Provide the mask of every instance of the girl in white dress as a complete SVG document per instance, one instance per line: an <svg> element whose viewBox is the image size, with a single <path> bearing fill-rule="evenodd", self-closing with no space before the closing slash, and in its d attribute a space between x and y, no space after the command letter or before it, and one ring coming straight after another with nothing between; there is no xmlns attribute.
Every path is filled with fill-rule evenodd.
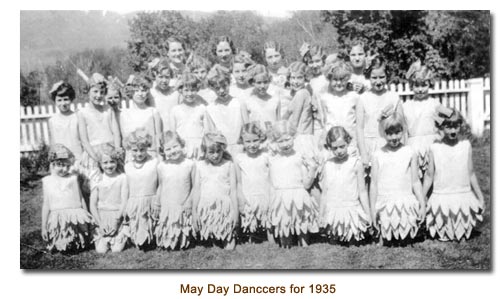
<svg viewBox="0 0 500 299"><path fill-rule="evenodd" d="M284 59L284 53L282 48L279 43L273 41L269 41L264 44L263 54L265 59L267 68L272 78L270 84L278 88L285 88L286 80L287 68Z"/></svg>
<svg viewBox="0 0 500 299"><path fill-rule="evenodd" d="M165 160L158 164L157 168L159 183L157 201L158 205L161 207L159 221L155 232L157 244L159 247L172 250L189 248L193 238L192 217L192 193L195 171L193 160L186 158L183 148L185 143L177 134L171 131L167 131L164 135L163 140L163 149Z"/></svg>
<svg viewBox="0 0 500 299"><path fill-rule="evenodd" d="M307 191L311 186L315 177L318 165L314 160L305 158L294 150L294 137L296 133L294 128L290 126L287 121L280 121L273 126L272 137L277 149L277 154L269 158L270 180L273 192L271 202L269 218L270 225L275 237L279 239L280 246L288 248L294 244L296 238L300 246L307 246L309 242L309 234L318 232L318 224L317 220L318 212L318 203Z"/></svg>
<svg viewBox="0 0 500 299"><path fill-rule="evenodd" d="M148 149L152 144L152 136L147 133L145 129L138 129L125 138L126 149L131 152L132 160L125 165L125 171L129 189L128 194L129 194L126 211L129 221L131 240L140 250L149 250L154 245L154 229L157 221L160 208L156 199L156 195L158 186L158 179L157 168L158 160L148 154Z"/></svg>
<svg viewBox="0 0 500 299"><path fill-rule="evenodd" d="M358 140L358 146L363 165L368 168L374 152L386 144L385 140L377 128L379 128L377 120L383 109L387 106L392 104L398 114L402 114L401 102L399 96L396 92L387 90L386 86L388 76L385 62L381 57L377 57L372 62L368 70L371 85L371 89L365 92L360 96L359 103L356 107L356 125Z"/></svg>
<svg viewBox="0 0 500 299"><path fill-rule="evenodd" d="M186 146L185 144L186 157L189 159L198 159L200 152L201 141L205 130L204 125L206 110L205 102L197 93L199 89L200 83L196 76L190 73L185 73L180 77L177 88L180 94L180 104L172 108L170 116L170 130L177 132L182 139L185 140Z"/></svg>
<svg viewBox="0 0 500 299"><path fill-rule="evenodd" d="M179 93L175 87L170 85L170 83L173 79L175 75L170 65L170 61L166 59L160 59L156 65L151 70L152 75L155 79L153 86L150 90L151 100L150 106L155 107L161 118L162 124L162 128L165 133L169 128L169 124L170 114L173 107L179 104Z"/></svg>
<svg viewBox="0 0 500 299"><path fill-rule="evenodd" d="M373 154L371 174L370 201L372 218L381 235L381 241L404 244L416 237L420 224L424 221L425 213L425 202L420 181L418 177L418 168L416 155L410 147L402 144L402 140L406 129L404 118L401 114L394 111L394 107L391 105L383 109L380 118L379 130L386 139L387 143Z"/></svg>
<svg viewBox="0 0 500 299"><path fill-rule="evenodd" d="M325 126L325 133L322 135L325 136L329 129L334 126L341 126L348 132L352 139L348 144L348 153L352 156L359 156L358 148L357 124L357 107L359 103L359 96L356 92L347 90L347 85L352 73L352 67L344 61L339 60L325 67L325 74L329 82L329 86L326 92L319 95L324 117L323 122ZM322 146L325 140L323 136L320 141Z"/></svg>
<svg viewBox="0 0 500 299"><path fill-rule="evenodd" d="M352 43L348 54L350 63L353 69L353 73L350 79L350 88L357 93L360 94L364 93L366 91L370 90L371 86L371 81L365 77L369 67L370 67L371 61L376 55L371 56L367 55L368 50L364 42L357 40Z"/></svg>
<svg viewBox="0 0 500 299"><path fill-rule="evenodd" d="M234 57L234 61L232 73L232 77L234 78L234 84L230 84L229 93L232 97L237 99L242 102L243 102L249 97L252 90L252 86L248 83L247 78L247 70L251 65L256 64L250 58L243 54L239 53Z"/></svg>
<svg viewBox="0 0 500 299"><path fill-rule="evenodd" d="M211 68L210 62L206 59L198 55L194 54L188 59L187 66L188 71L197 77L200 82L200 88L197 94L204 99L207 104L211 104L216 100L217 96L215 92L209 87L208 80L207 76Z"/></svg>
<svg viewBox="0 0 500 299"><path fill-rule="evenodd" d="M410 86L414 94L413 98L405 101L403 104L403 110L408 126L408 145L411 146L418 155L419 176L423 181L423 176L429 163L428 152L430 145L440 138L434 125L434 115L437 108L440 104L439 99L431 97L428 90L434 86L434 80L432 71L425 66L422 66L418 63L414 63L408 72L407 77L409 78Z"/></svg>
<svg viewBox="0 0 500 299"><path fill-rule="evenodd" d="M79 134L77 113L71 110L71 104L75 98L75 92L73 88L70 84L63 81L61 81L54 84L50 92L51 99L53 100L58 110L56 114L49 118L48 123L50 141L50 145L61 144L67 147L72 152L75 157L75 165L78 166L83 151Z"/></svg>
<svg viewBox="0 0 500 299"><path fill-rule="evenodd" d="M322 191L320 203L320 223L325 229L329 237L333 240L338 240L342 242L358 242L364 239L371 222L368 194L364 182L364 170L358 156L350 156L348 152L348 146L351 140L349 133L343 127L337 126L333 126L328 132L326 136L326 143L327 147L332 153L333 157L325 161L320 176L320 184Z"/></svg>
<svg viewBox="0 0 500 299"><path fill-rule="evenodd" d="M273 234L269 232L268 215L270 200L269 167L269 155L260 147L266 138L265 134L256 123L248 123L243 126L241 132L241 139L244 148L244 152L236 155L235 159L237 180L238 195L241 219L241 226L243 234L249 234L249 241L253 242L254 238L258 238L258 234L266 231L268 241L274 242Z"/></svg>
<svg viewBox="0 0 500 299"><path fill-rule="evenodd" d="M56 144L51 147L48 157L52 170L51 174L43 178L42 182L43 186L43 196L41 232L43 240L48 243L47 249L68 252L82 249L88 246L94 234L94 221L91 215L87 211L87 206L82 196L78 182L77 175L71 173L70 170L74 157L70 150L61 144Z"/></svg>
<svg viewBox="0 0 500 299"><path fill-rule="evenodd" d="M235 167L228 154L225 150L227 143L224 136L220 133L206 133L203 139L202 148L204 158L196 163L195 187L193 198L193 225L200 236L201 240L212 242L226 249L231 250L235 248L236 242L235 234L239 218L239 212L237 196Z"/></svg>
<svg viewBox="0 0 500 299"><path fill-rule="evenodd" d="M470 238L472 232L483 219L482 213L484 209L484 199L475 174L473 168L471 143L467 140L462 138L466 125L464 119L456 109L441 107L437 109L435 125L443 136L442 140L431 145L429 153L429 166L424 179L424 194L426 194L433 185L432 193L427 203L427 214L426 221L427 229L432 237L438 238L442 241L457 241Z"/></svg>
<svg viewBox="0 0 500 299"><path fill-rule="evenodd" d="M179 79L184 72L186 67L185 62L186 64L186 45L184 41L177 37L171 36L164 42L164 47L167 52L167 57L171 68L174 73L174 75L169 83L171 87L175 87Z"/></svg>
<svg viewBox="0 0 500 299"><path fill-rule="evenodd" d="M231 96L229 92L229 87L231 78L229 73L225 72L221 69L213 69L209 75L208 83L210 87L215 93L217 97L215 101L207 106L204 126L209 132L217 131L221 132L225 137L227 142L227 150L231 155L234 158L237 154L242 152L243 148L239 141L242 125L248 122L248 113L243 102Z"/></svg>
<svg viewBox="0 0 500 299"><path fill-rule="evenodd" d="M130 231L128 226L124 221L126 214L126 208L128 197L128 189L127 178L123 171L123 161L122 152L116 149L110 144L105 144L100 146L99 154L100 160L99 159L100 167L103 173L102 179L98 183L96 187L92 190L90 202L90 210L96 221L98 226L97 235L95 242L96 253L106 253L110 248L112 252L121 252L124 248L130 235Z"/></svg>
<svg viewBox="0 0 500 299"><path fill-rule="evenodd" d="M156 108L150 106L148 101L150 97L149 91L150 89L150 82L144 76L135 76L132 82L133 90L132 102L129 108L123 109L120 113L120 127L122 136L126 137L139 128L144 128L149 135L152 136L152 145L148 150L148 154L154 157L157 157L159 153L159 148L162 129L161 118ZM127 153L126 162L130 161L131 157L130 153Z"/></svg>

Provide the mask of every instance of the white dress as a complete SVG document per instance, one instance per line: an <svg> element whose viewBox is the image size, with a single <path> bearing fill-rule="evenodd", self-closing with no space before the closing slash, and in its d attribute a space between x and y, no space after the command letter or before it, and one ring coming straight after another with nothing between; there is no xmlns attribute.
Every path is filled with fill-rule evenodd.
<svg viewBox="0 0 500 299"><path fill-rule="evenodd" d="M170 129L176 131L185 142L185 147L186 157L196 159L200 156L200 148L203 135L205 133L204 124L204 119L206 112L206 106L199 101L193 106L182 104L178 105L172 108L170 121L171 127Z"/></svg>
<svg viewBox="0 0 500 299"><path fill-rule="evenodd" d="M263 100L253 94L246 100L245 104L248 111L249 117L249 122L258 122L261 129L265 131L267 127L266 124L273 125L279 119L280 111L280 99L277 97L271 97L267 100Z"/></svg>
<svg viewBox="0 0 500 299"><path fill-rule="evenodd" d="M64 115L58 112L48 119L52 144L61 144L65 146L72 152L75 157L75 164L78 164L82 156L83 150L79 136L78 125L78 118L76 113L72 113L69 115Z"/></svg>
<svg viewBox="0 0 500 299"><path fill-rule="evenodd" d="M50 250L55 249L59 251L63 251L74 248L77 249L86 247L94 236L94 230L95 224L93 218L82 206L82 197L79 189L78 180L76 175L69 175L65 177L60 177L54 174L42 178L43 190L43 198L44 202L48 202L49 214L47 220L46 228L48 233L48 244L47 248Z"/></svg>
<svg viewBox="0 0 500 299"><path fill-rule="evenodd" d="M278 155L270 157L270 179L273 190L270 209L269 221L275 237L287 237L293 235L297 235L318 232L319 228L317 219L318 211L318 205L315 199L308 194L303 184L302 169L303 165L302 158L299 154L295 153L289 156L284 156Z"/></svg>
<svg viewBox="0 0 500 299"><path fill-rule="evenodd" d="M332 160L326 161L322 172L320 184L323 191L321 200L325 202L320 221L322 226L326 228L329 235L344 242L348 242L352 240L359 241L364 239L369 223L369 218L361 206L358 185L357 170L360 162L358 158L349 157L344 163L337 163Z"/></svg>
<svg viewBox="0 0 500 299"><path fill-rule="evenodd" d="M181 249L189 247L191 239L193 235L190 195L192 187L191 173L195 163L189 159L185 159L178 164L174 163L160 163L157 167L160 184L159 196L158 200L161 206L161 210L157 227L155 233L158 246L169 249L175 249L178 245Z"/></svg>
<svg viewBox="0 0 500 299"><path fill-rule="evenodd" d="M248 156L246 153L241 153L236 156L235 161L240 170L241 176L241 188L246 200L244 204L244 211L241 220L241 226L244 232L256 233L261 228L269 227L267 219L270 202L269 165L269 155L264 152L255 157Z"/></svg>
<svg viewBox="0 0 500 299"><path fill-rule="evenodd" d="M200 223L200 236L202 240L206 240L213 239L223 241L230 242L234 239L235 224L231 219L232 211L238 208L232 206L230 194L231 190L230 174L233 162L225 160L222 164L215 166L204 160L196 162L196 176L200 183L200 200L196 208Z"/></svg>
<svg viewBox="0 0 500 299"><path fill-rule="evenodd" d="M163 132L169 130L169 126L170 114L173 107L179 104L179 95L178 91L173 90L168 94L166 95L160 92L155 88L151 88L150 92L153 98L152 106L156 108L162 120L162 124Z"/></svg>
<svg viewBox="0 0 500 299"><path fill-rule="evenodd" d="M162 133L158 131L155 127L155 123L156 117L159 115L157 109L152 107L147 107L144 109L137 108L133 102L132 107L128 108L122 110L120 114L120 125L122 133L123 138L125 139L132 133L138 129L145 129L148 134L152 137L152 145L148 148L148 152L151 156L156 157L158 152L156 151L157 145L157 136ZM127 152L126 159L126 163L132 159L130 152Z"/></svg>
<svg viewBox="0 0 500 299"><path fill-rule="evenodd" d="M476 226L483 220L482 209L477 198L471 190L470 179L467 161L471 150L471 146L469 141L466 140L458 142L454 147L441 142L435 143L430 146L430 150L433 155L435 169L432 194L428 200L427 207L426 225L429 232L432 237L437 236L442 240L454 240L459 241L463 238L468 239Z"/></svg>
<svg viewBox="0 0 500 299"><path fill-rule="evenodd" d="M406 119L408 130L408 145L411 146L418 155L419 175L422 179L424 172L426 171L429 162L428 153L430 145L439 139L434 123L434 115L437 107L441 105L438 99L434 98L430 98L422 101L414 100L408 100L403 103L403 111Z"/></svg>
<svg viewBox="0 0 500 299"><path fill-rule="evenodd" d="M419 228L417 221L419 210L419 204L412 190L411 161L414 154L411 148L406 145L395 151L386 150L385 148L377 150L374 154L374 161L378 161L377 186L377 195L375 208L377 213L377 220L380 226L382 238L389 241L394 240L402 240L415 237Z"/></svg>

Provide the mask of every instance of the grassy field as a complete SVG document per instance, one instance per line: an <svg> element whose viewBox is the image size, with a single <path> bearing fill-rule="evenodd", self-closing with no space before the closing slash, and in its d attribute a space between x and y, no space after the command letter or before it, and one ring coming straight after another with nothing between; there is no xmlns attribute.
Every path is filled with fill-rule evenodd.
<svg viewBox="0 0 500 299"><path fill-rule="evenodd" d="M44 252L44 246L40 234L42 194L40 181L34 182L32 187L21 190L20 215L21 219L20 246L20 267L24 269L446 269L450 270L455 269L490 269L491 263L490 166L491 168L490 147L487 145L474 148L473 156L476 173L485 196L486 208L484 215L484 221L479 228L479 233L469 240L460 242L441 242L427 239L405 247L384 247L373 243L357 247L353 246L348 247L323 243L317 243L305 248L282 249L269 243L240 245L233 251L227 251L217 248L205 248L200 246L184 251L174 251L154 250L145 253L133 247L127 248L124 252L99 255L93 249L74 255L50 254Z"/></svg>

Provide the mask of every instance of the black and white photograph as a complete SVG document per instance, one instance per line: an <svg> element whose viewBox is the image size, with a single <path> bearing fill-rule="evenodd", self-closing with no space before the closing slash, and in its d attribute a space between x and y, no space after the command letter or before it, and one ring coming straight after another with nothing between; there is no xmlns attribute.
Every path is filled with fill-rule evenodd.
<svg viewBox="0 0 500 299"><path fill-rule="evenodd" d="M20 10L20 269L33 270L432 270L489 272L492 268L492 185L491 54L492 13L488 10L168 10Z"/></svg>

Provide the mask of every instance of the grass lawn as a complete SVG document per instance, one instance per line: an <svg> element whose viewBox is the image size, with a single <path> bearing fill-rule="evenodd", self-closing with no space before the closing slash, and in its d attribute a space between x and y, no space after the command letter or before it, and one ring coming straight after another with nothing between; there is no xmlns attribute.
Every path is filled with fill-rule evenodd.
<svg viewBox="0 0 500 299"><path fill-rule="evenodd" d="M191 269L195 268L206 269L491 269L491 259L490 170L491 165L490 145L473 148L473 157L476 174L485 197L486 206L484 221L479 227L479 233L469 240L460 242L441 242L427 239L406 247L384 247L373 243L357 247L353 246L348 247L323 243L317 243L305 248L282 249L266 242L261 244L245 244L237 246L234 251L226 251L222 249L198 247L184 251L175 251L153 250L145 253L133 247L127 248L124 252L99 255L93 249L74 255L50 254L45 252L40 233L42 193L40 180L33 182L32 187L21 190L20 213L21 223L20 230L20 268L27 269Z"/></svg>

